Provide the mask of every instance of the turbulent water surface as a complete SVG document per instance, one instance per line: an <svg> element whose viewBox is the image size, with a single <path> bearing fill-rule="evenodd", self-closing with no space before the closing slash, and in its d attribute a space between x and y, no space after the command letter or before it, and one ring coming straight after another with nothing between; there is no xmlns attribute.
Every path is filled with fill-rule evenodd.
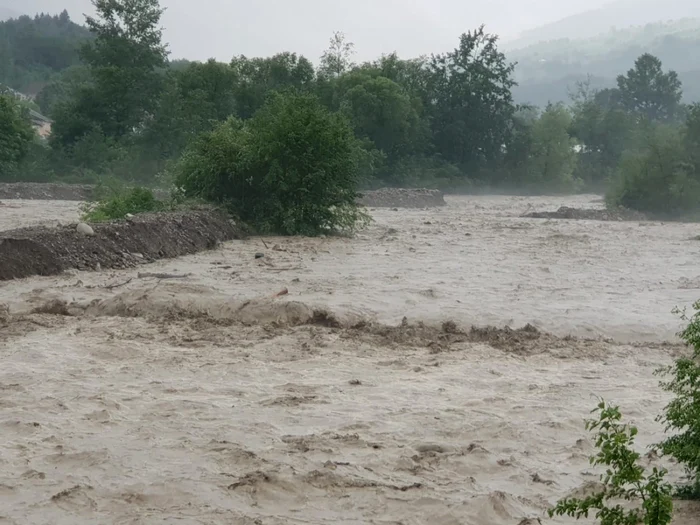
<svg viewBox="0 0 700 525"><path fill-rule="evenodd" d="M700 298L700 230L690 224L524 219L521 214L566 206L601 207L597 196L563 198L453 197L443 209L372 211L376 223L353 239L270 238L231 242L213 251L127 270L81 273L0 283L0 300L14 314L0 328L0 524L156 523L311 524L534 524L558 498L594 489L598 474L587 462L592 446L582 422L600 395L618 404L641 431L640 447L660 439L662 428L653 420L667 401L653 373L681 350L672 343L680 322L670 311ZM76 220L78 203L6 201L0 207L0 229ZM471 325L523 326L528 323L548 334L531 332L467 332ZM700 509L680 505L676 523L691 525ZM186 275L178 280L138 276L138 272Z"/></svg>

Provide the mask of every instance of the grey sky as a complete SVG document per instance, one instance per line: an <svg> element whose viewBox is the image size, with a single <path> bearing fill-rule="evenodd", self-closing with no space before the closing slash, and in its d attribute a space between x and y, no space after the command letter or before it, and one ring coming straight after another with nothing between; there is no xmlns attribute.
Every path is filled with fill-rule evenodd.
<svg viewBox="0 0 700 525"><path fill-rule="evenodd" d="M485 22L489 31L499 34L505 39L515 37L522 31L606 4L608 0L364 0L160 0L167 10L163 20L165 40L169 42L173 58L205 59L211 57L227 61L234 55L263 56L282 51L296 51L316 62L334 30L344 31L356 45L357 60L371 59L385 52L398 51L401 56L408 57L448 50L456 46L458 35ZM58 12L64 8L68 9L74 21L83 21L81 14L91 10L90 0L0 0L0 5L24 12Z"/></svg>

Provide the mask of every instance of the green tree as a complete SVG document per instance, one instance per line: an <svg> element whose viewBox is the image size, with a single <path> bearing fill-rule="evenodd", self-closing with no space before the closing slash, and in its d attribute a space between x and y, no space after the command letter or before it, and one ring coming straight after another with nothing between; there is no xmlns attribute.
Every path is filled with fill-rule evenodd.
<svg viewBox="0 0 700 525"><path fill-rule="evenodd" d="M409 97L398 84L385 77L370 78L364 75L364 81L351 88L342 96L341 109L349 118L358 137L370 139L377 148L393 158L410 153L419 153L426 148L418 142L423 140L422 120Z"/></svg>
<svg viewBox="0 0 700 525"><path fill-rule="evenodd" d="M266 58L257 58L249 59L244 56L236 57L231 61L231 67L236 78L235 87L235 97L238 117L246 119L251 118L264 104L269 92L293 88L299 91L311 91L315 75L314 68L309 60L294 53L285 52Z"/></svg>
<svg viewBox="0 0 700 525"><path fill-rule="evenodd" d="M427 59L423 57L407 60L401 59L395 52L387 55L384 55L372 63L365 64L360 68L365 71L376 71L378 75L385 77L400 85L404 91L413 97L418 98L423 106L427 106L429 102L429 95L428 91L430 79L430 74L427 65Z"/></svg>
<svg viewBox="0 0 700 525"><path fill-rule="evenodd" d="M671 495L672 486L664 481L666 471L653 468L651 473L646 473L644 468L639 464L641 455L633 449L638 431L636 427L621 423L622 417L618 407L610 406L602 400L595 411L599 416L597 420L586 420L586 430L595 431L595 444L599 452L590 459L591 464L604 466L606 470L601 479L604 486L602 490L584 498L566 498L548 511L550 517L564 515L578 519L587 518L593 510L601 525L669 525L672 519L673 503ZM640 508L627 509L621 505L620 500L640 504Z"/></svg>
<svg viewBox="0 0 700 525"><path fill-rule="evenodd" d="M163 75L158 71L166 65L167 50L161 41L162 33L159 24L163 12L157 0L92 0L97 16L87 18L87 24L95 39L84 46L81 54L90 71L93 80L91 84L81 86L70 103L56 110L55 129L56 141L65 146L79 139L84 134L98 130L108 138L119 140L132 134L142 126L157 104L163 85Z"/></svg>
<svg viewBox="0 0 700 525"><path fill-rule="evenodd" d="M662 452L673 457L685 468L690 484L680 490L680 495L700 499L700 301L693 305L695 312L689 319L684 311L676 311L688 325L678 336L692 349L692 355L678 358L672 366L658 371L666 377L671 377L668 381L661 383L662 388L674 396L657 420L666 424L666 431L673 430L675 434L665 439L659 446Z"/></svg>
<svg viewBox="0 0 700 525"><path fill-rule="evenodd" d="M513 114L516 109L513 103L511 89L516 83L511 77L514 67L497 48L497 36L486 33L482 25L478 30L461 35L459 47L450 53L433 56L428 65L430 77L429 84L430 114L432 125L433 138L436 150L445 160L475 170L502 158L504 144L508 142Z"/></svg>
<svg viewBox="0 0 700 525"><path fill-rule="evenodd" d="M46 85L42 89L37 95L35 100L43 114L52 118L55 108L60 104L64 104L70 101L73 94L82 86L90 83L92 79L89 69L82 65L76 65L67 68L59 73Z"/></svg>
<svg viewBox="0 0 700 525"><path fill-rule="evenodd" d="M184 68L169 72L166 76L165 89L151 119L146 122L143 132L139 135L137 143L143 154L161 163L180 155L188 144L203 132L211 130L236 112L236 73L229 65L210 60L205 63L190 63Z"/></svg>
<svg viewBox="0 0 700 525"><path fill-rule="evenodd" d="M23 116L18 104L14 98L9 96L0 94L0 180L8 180L15 177L19 163L26 158L35 135L27 119Z"/></svg>
<svg viewBox="0 0 700 525"><path fill-rule="evenodd" d="M330 40L329 48L322 54L319 70L320 75L333 78L339 77L344 73L350 70L354 65L352 61L352 57L355 53L354 48L354 44L348 40L344 33L340 32L335 32Z"/></svg>
<svg viewBox="0 0 700 525"><path fill-rule="evenodd" d="M250 121L230 120L210 133L205 134L187 150L176 168L176 184L189 195L228 205L235 214L262 231L286 234L317 235L334 229L352 230L363 217L355 201L358 181L357 166L357 145L350 125L342 115L329 113L313 95L295 93L274 93Z"/></svg>
<svg viewBox="0 0 700 525"><path fill-rule="evenodd" d="M608 95L596 90L590 90L586 84L580 84L578 92L572 98L572 120L569 130L570 135L575 139L580 149L575 173L576 177L590 184L599 185L612 178L624 151L630 145L631 133L634 123L629 115L614 104L609 103Z"/></svg>
<svg viewBox="0 0 700 525"><path fill-rule="evenodd" d="M696 209L700 200L700 180L688 158L683 142L681 130L670 126L650 125L641 128L640 133L643 141L637 149L629 149L623 156L615 179L606 196L609 206L622 206L661 217L675 217Z"/></svg>
<svg viewBox="0 0 700 525"><path fill-rule="evenodd" d="M684 146L688 156L689 162L692 164L696 174L700 175L700 102L689 106L684 132Z"/></svg>
<svg viewBox="0 0 700 525"><path fill-rule="evenodd" d="M663 72L661 60L650 54L644 54L636 60L634 68L629 70L627 74L618 76L617 81L621 106L629 112L638 114L652 121L673 121L678 115L682 93L682 85L675 71Z"/></svg>
<svg viewBox="0 0 700 525"><path fill-rule="evenodd" d="M532 130L531 158L528 173L528 183L538 186L544 189L559 190L572 189L574 182L573 174L577 159L575 148L576 143L568 133L571 123L571 116L567 108L561 104L548 106L539 118L534 123Z"/></svg>

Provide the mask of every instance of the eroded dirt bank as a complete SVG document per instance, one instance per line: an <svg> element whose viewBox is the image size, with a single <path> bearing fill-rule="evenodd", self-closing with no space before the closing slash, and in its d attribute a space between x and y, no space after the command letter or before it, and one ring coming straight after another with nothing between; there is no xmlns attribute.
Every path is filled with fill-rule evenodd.
<svg viewBox="0 0 700 525"><path fill-rule="evenodd" d="M0 232L0 280L8 280L36 275L43 276L56 275L68 269L108 269L133 267L148 262L185 255L216 247L220 242L240 238L240 231L225 215L208 211L187 212L137 216L129 220L93 225L94 235L87 236L77 231L75 225L56 227L39 226Z"/></svg>

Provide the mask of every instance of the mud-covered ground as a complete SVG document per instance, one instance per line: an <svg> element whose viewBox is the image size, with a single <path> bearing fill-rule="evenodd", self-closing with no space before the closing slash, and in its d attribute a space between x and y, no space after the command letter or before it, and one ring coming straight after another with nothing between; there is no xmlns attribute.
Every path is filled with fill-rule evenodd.
<svg viewBox="0 0 700 525"><path fill-rule="evenodd" d="M586 459L593 449L582 422L600 395L617 404L640 429L640 449L660 439L663 429L654 419L667 401L653 372L683 350L670 340L680 324L669 311L694 301L700 293L695 225L521 218L528 211L599 207L592 195L572 198L448 197L446 208L374 211L375 223L355 239L253 239L229 242L212 251L124 270L84 272L0 283L0 357L0 428L0 523L35 524L128 523L283 524L512 524L573 523L544 518L547 507L563 496L587 493L599 478ZM698 505L680 504L675 524L694 525L700 512ZM522 331L470 329L470 325L527 325ZM53 220L67 221L71 208L58 203ZM192 275L165 280L154 274ZM667 464L651 455L645 465Z"/></svg>

